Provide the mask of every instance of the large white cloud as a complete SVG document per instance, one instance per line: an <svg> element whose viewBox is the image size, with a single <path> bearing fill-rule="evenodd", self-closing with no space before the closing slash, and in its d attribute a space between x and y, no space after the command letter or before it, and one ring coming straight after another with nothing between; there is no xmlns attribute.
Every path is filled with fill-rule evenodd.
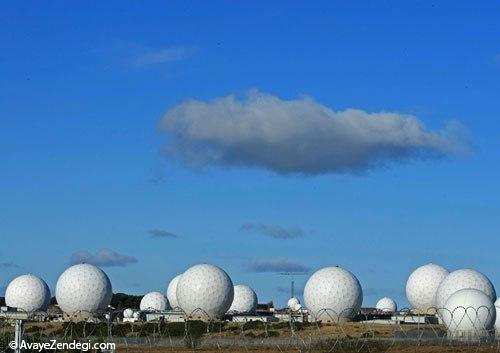
<svg viewBox="0 0 500 353"><path fill-rule="evenodd" d="M321 174L325 173L360 172L367 169L410 158L429 158L453 155L468 151L468 137L458 122L449 122L443 130L431 131L414 116L388 112L371 113L357 109L335 111L307 97L286 101L275 96L257 91L252 91L241 98L231 95L206 102L195 100L189 100L170 109L161 120L160 129L167 134L166 154L194 167L201 167L206 165L239 166L262 168L281 173Z"/></svg>

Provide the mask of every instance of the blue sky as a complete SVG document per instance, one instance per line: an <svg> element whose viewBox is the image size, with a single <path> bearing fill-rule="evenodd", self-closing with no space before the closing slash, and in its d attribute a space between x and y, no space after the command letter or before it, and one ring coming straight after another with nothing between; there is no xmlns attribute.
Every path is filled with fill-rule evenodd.
<svg viewBox="0 0 500 353"><path fill-rule="evenodd" d="M380 296L392 296L404 307L404 284L409 273L417 266L431 261L453 269L470 266L484 272L500 287L500 261L498 257L500 218L500 123L500 43L499 3L494 1L458 2L259 2L105 2L10 2L0 4L0 78L0 235L0 287L15 276L27 272L38 274L53 288L60 273L75 259L94 257L110 276L115 290L136 293L164 289L172 277L195 263L206 261L222 266L236 282L254 286L261 300L285 304L289 280L272 271L341 265L356 274L365 288L365 305L373 305ZM406 135L397 145L379 140L379 136L398 136L409 115L418 122L416 143ZM391 112L394 124L374 126L382 133L366 136L361 121ZM238 109L249 117L248 130L229 126L236 115L227 106L232 94ZM333 138L329 122L345 116L344 132ZM460 123L459 131L446 128L450 120ZM300 276L297 285L302 286L308 276ZM209 128L206 117L214 118Z"/></svg>

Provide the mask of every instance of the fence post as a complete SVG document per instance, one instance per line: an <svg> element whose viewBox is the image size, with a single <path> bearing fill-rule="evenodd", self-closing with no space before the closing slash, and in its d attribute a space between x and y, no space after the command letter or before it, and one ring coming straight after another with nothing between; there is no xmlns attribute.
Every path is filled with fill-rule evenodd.
<svg viewBox="0 0 500 353"><path fill-rule="evenodd" d="M15 353L21 353L22 351L21 347L23 339L23 321L19 319L16 319L15 322L15 337L14 339L16 344L15 349Z"/></svg>

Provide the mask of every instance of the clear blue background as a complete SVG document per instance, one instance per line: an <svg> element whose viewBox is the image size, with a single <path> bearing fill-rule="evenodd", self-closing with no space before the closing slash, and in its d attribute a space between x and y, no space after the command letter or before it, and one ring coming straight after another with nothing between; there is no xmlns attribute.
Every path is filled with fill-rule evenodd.
<svg viewBox="0 0 500 353"><path fill-rule="evenodd" d="M484 272L500 287L499 231L500 225L500 98L500 2L412 1L238 2L131 2L3 1L0 5L0 205L0 285L5 286L15 275L30 272L43 276L52 288L74 252L84 250L94 253L106 248L138 258L138 264L106 268L116 291L135 293L164 289L169 279L191 265L205 260L224 267L236 283L245 282L256 288L261 301L286 302L289 280L277 274L249 273L247 266L252 259L285 258L308 266L312 270L337 263L357 274L365 291L365 305L373 305L380 296L393 296L405 307L404 286L407 276L416 266L432 261L450 268L473 267ZM210 169L195 172L164 159L159 153L164 141L156 126L164 111L187 98L208 99L255 88L289 100L303 93L336 110L352 107L372 111L392 111L414 114L431 128L439 129L450 119L458 119L470 131L475 147L473 155L463 158L408 162L354 176L285 177L258 170ZM249 222L303 227L305 237L283 241L239 231L241 224ZM171 48L191 48L193 52L179 60L140 66L133 61L142 54ZM175 239L152 239L147 231L156 227L181 235ZM298 278L299 288L308 277Z"/></svg>

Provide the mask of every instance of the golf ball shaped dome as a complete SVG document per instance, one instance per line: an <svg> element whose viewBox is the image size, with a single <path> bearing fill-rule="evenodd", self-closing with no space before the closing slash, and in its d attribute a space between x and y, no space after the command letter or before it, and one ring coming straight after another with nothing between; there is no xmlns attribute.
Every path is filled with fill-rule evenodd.
<svg viewBox="0 0 500 353"><path fill-rule="evenodd" d="M200 264L192 267L182 274L177 284L177 298L180 308L189 316L202 319L211 319L223 316L228 310L233 302L234 294L233 284L227 273L220 268L216 266L208 264Z"/></svg>
<svg viewBox="0 0 500 353"><path fill-rule="evenodd" d="M457 291L452 294L448 299L443 308L439 310L444 323L448 330L449 336L479 336L488 335L494 326L496 314L494 305L489 296L480 290L468 288Z"/></svg>
<svg viewBox="0 0 500 353"><path fill-rule="evenodd" d="M123 317L126 318L132 318L134 313L134 311L132 309L128 308L123 311Z"/></svg>
<svg viewBox="0 0 500 353"><path fill-rule="evenodd" d="M258 301L257 296L253 289L248 286L244 285L235 285L234 288L234 298L230 308L229 308L228 312L237 313L249 313L255 311Z"/></svg>
<svg viewBox="0 0 500 353"><path fill-rule="evenodd" d="M498 298L494 304L495 306L496 312L496 316L495 327L496 331L500 332L500 298Z"/></svg>
<svg viewBox="0 0 500 353"><path fill-rule="evenodd" d="M304 289L304 299L305 305L315 320L330 322L344 321L353 318L361 307L363 297L361 285L356 277L350 272L344 269L337 267L327 267L317 271L309 278Z"/></svg>
<svg viewBox="0 0 500 353"><path fill-rule="evenodd" d="M298 298L294 297L293 297L288 300L287 305L288 308L293 311L297 311L301 309L302 307Z"/></svg>
<svg viewBox="0 0 500 353"><path fill-rule="evenodd" d="M107 275L99 268L90 264L77 264L66 269L59 278L56 287L56 296L57 302L63 312L69 315L79 312L84 312L93 313L107 308L111 301L112 297L112 288L111 283Z"/></svg>
<svg viewBox="0 0 500 353"><path fill-rule="evenodd" d="M382 297L376 304L376 309L387 313L392 313L396 312L397 308L397 305L395 301L391 298L387 297Z"/></svg>
<svg viewBox="0 0 500 353"><path fill-rule="evenodd" d="M427 311L432 308L436 308L436 293L438 288L441 283L449 273L445 268L435 264L427 264L416 269L408 278L406 286L406 296L412 308L423 311Z"/></svg>
<svg viewBox="0 0 500 353"><path fill-rule="evenodd" d="M158 292L150 292L145 295L141 300L140 305L140 311L165 311L168 307L168 301L162 293Z"/></svg>
<svg viewBox="0 0 500 353"><path fill-rule="evenodd" d="M449 297L454 293L462 289L476 289L483 292L490 298L491 302L495 301L496 297L495 289L488 278L484 274L472 269L462 269L451 272L441 283L436 293L436 304L438 309L439 309L444 307Z"/></svg>
<svg viewBox="0 0 500 353"><path fill-rule="evenodd" d="M26 274L18 277L11 281L7 287L5 293L5 302L7 306L19 309L19 310L27 312L32 312L46 309L51 299L50 291L46 283L38 277L30 274Z"/></svg>
<svg viewBox="0 0 500 353"><path fill-rule="evenodd" d="M181 276L181 274L179 274L171 280L167 288L167 298L170 305L172 309L178 308L179 306L177 299L177 293L176 295L177 285L178 281Z"/></svg>

